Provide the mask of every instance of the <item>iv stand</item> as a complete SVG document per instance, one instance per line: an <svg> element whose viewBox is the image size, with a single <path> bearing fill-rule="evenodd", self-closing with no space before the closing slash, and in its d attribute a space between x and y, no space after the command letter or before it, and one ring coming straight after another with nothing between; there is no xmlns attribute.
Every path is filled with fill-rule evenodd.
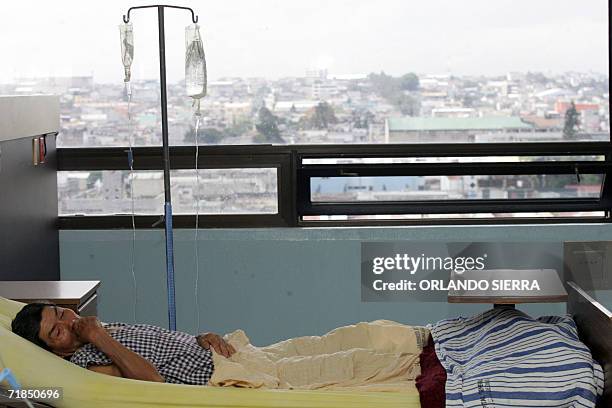
<svg viewBox="0 0 612 408"><path fill-rule="evenodd" d="M163 220L165 221L166 259L167 285L169 328L174 331L176 330L176 307L175 296L174 263L173 235L172 218L171 190L170 179L170 155L168 137L167 99L166 80L165 41L165 31L164 8L170 8L183 9L191 12L192 21L195 25L198 21L198 17L191 8L185 7L166 5L149 5L143 6L132 7L128 9L127 16L123 14L123 21L127 24L130 20L130 14L132 10L147 8L157 8L158 14L159 47L160 69L161 106L162 126L163 159L164 181L164 189L165 199Z"/></svg>

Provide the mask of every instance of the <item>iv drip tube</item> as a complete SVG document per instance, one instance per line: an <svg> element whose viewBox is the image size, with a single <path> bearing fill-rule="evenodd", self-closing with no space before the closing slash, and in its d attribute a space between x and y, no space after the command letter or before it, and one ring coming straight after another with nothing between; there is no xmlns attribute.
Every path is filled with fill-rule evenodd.
<svg viewBox="0 0 612 408"><path fill-rule="evenodd" d="M133 29L132 25L127 23L119 26L120 32L122 62L124 66L125 78L124 76L125 91L128 98L127 112L128 118L128 140L129 148L127 152L128 156L130 189L131 209L132 235L130 262L130 270L133 282L133 315L134 323L137 323L136 319L137 301L137 286L135 274L135 245L136 239L134 191L133 187L134 183L134 169L133 164L134 160L133 153L133 133L131 109L132 96L131 79L131 67L134 55L134 44Z"/></svg>
<svg viewBox="0 0 612 408"><path fill-rule="evenodd" d="M166 276L169 330L176 331L176 307L175 292L174 259L173 231L172 220L171 186L170 181L170 155L168 135L167 93L166 80L165 37L165 21L164 12L165 8L169 8L189 10L192 15L192 20L195 25L197 18L191 8L167 5L149 5L145 6L131 7L123 18L124 23L129 23L130 19L130 14L132 10L149 8L157 8L158 20L158 25L160 73L161 114L162 120L163 169L164 171L164 210L166 253Z"/></svg>
<svg viewBox="0 0 612 408"><path fill-rule="evenodd" d="M199 301L199 246L198 242L199 226L200 186L198 163L199 155L199 129L201 118L200 104L201 98L206 95L207 87L207 79L206 64L203 44L198 25L195 23L186 27L185 32L185 83L187 95L193 98L195 125L195 160L196 182L195 195L196 215L194 245L195 259L195 292L196 324L196 330L199 331L200 318Z"/></svg>
<svg viewBox="0 0 612 408"><path fill-rule="evenodd" d="M196 203L195 226L194 248L195 256L195 298L196 320L196 333L199 333L200 327L199 292L198 286L199 278L199 245L198 241L199 221L200 191L200 185L198 164L199 154L199 144L198 140L200 120L201 119L199 101L197 100L198 107L195 115L196 119L195 132L195 161L196 183L195 205Z"/></svg>
<svg viewBox="0 0 612 408"><path fill-rule="evenodd" d="M128 99L128 117L129 127L128 125L129 133L129 143L128 158L130 170L129 176L130 180L131 215L132 231L131 260L130 270L133 282L133 315L134 323L137 323L136 317L137 305L137 285L135 273L135 253L136 237L135 214L134 180L134 168L133 164L134 160L133 153L133 132L131 112L131 103L132 97L131 88L129 88ZM129 82L125 84L129 86Z"/></svg>

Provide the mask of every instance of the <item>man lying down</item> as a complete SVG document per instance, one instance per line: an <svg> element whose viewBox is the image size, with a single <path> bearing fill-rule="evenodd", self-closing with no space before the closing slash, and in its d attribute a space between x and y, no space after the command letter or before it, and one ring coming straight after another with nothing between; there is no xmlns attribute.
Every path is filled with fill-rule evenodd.
<svg viewBox="0 0 612 408"><path fill-rule="evenodd" d="M193 336L179 332L173 332L154 326L141 324L133 325L117 323L103 325L96 317L81 317L69 309L46 303L33 303L25 306L16 316L12 323L12 331L28 340L53 353L89 370L114 376L149 381L206 385L212 374L213 365L210 347L223 356L230 357L236 350L218 335L209 333Z"/></svg>
<svg viewBox="0 0 612 408"><path fill-rule="evenodd" d="M294 389L356 389L366 391L384 391L417 392L413 381L420 373L419 356L429 336L429 331L422 327L412 327L389 321L382 320L339 328L323 336L301 337L280 342L267 347L254 347L243 331L239 330L223 337L213 333L206 333L195 336L146 324L102 323L95 317L81 317L71 310L48 303L34 303L24 306L12 322L12 332L71 362L89 370L109 375L147 381L202 385Z"/></svg>

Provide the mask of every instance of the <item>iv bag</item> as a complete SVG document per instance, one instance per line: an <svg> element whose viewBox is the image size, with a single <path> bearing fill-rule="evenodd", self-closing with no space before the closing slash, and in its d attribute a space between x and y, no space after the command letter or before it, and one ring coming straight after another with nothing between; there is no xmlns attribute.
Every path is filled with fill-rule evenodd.
<svg viewBox="0 0 612 408"><path fill-rule="evenodd" d="M122 62L124 66L124 74L125 72L124 82L129 82L131 78L131 65L133 60L134 50L134 44L132 24L123 24L119 26L120 31L121 45Z"/></svg>
<svg viewBox="0 0 612 408"><path fill-rule="evenodd" d="M203 45L199 30L199 26L195 23L186 27L185 34L186 53L185 54L185 78L187 95L195 99L200 99L206 95L207 79L206 64Z"/></svg>

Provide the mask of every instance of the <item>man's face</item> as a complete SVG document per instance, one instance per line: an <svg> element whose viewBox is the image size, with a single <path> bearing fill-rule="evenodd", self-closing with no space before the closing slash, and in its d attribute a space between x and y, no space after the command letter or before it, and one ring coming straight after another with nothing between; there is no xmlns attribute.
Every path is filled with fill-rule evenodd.
<svg viewBox="0 0 612 408"><path fill-rule="evenodd" d="M45 342L51 349L54 353L63 356L71 355L78 348L82 345L73 329L74 322L80 317L75 312L69 309L52 305L43 308L40 326L39 338Z"/></svg>

